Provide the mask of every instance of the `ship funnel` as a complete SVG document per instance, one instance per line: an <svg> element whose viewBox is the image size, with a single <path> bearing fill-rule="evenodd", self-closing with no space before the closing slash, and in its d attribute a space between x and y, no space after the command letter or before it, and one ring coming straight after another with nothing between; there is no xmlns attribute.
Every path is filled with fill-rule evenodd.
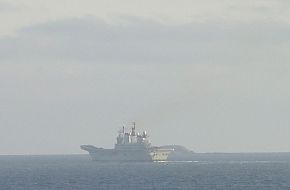
<svg viewBox="0 0 290 190"><path fill-rule="evenodd" d="M135 130L136 123L134 121L133 123L132 132L132 136L135 136L136 135Z"/></svg>

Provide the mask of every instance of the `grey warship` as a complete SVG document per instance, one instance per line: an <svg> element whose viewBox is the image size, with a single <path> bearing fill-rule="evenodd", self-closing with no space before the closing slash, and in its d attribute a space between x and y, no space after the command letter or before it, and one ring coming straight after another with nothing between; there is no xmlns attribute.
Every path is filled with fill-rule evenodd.
<svg viewBox="0 0 290 190"><path fill-rule="evenodd" d="M149 137L146 131L141 132L143 133L138 133L135 131L136 125L134 121L130 132L126 132L124 126L119 132L117 137L117 141L114 148L112 149L97 148L97 147L90 145L81 145L81 149L88 151L93 161L166 161L169 155L174 149L168 148L164 148L160 147L152 146L148 138Z"/></svg>

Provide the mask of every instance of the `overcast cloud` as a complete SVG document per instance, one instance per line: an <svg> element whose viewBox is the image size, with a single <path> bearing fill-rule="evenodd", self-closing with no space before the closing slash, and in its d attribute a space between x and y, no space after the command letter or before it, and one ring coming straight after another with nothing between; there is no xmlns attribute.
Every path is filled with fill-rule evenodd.
<svg viewBox="0 0 290 190"><path fill-rule="evenodd" d="M17 0L0 2L0 126L0 154L80 153L79 144L92 144L108 148L113 146L116 132L123 122L136 121L139 128L149 130L153 144L181 144L197 152L290 151L289 135L290 93L290 45L289 2L284 0L274 1L267 0L249 1L145 1L139 2L126 0L121 3L117 1L59 1Z"/></svg>
<svg viewBox="0 0 290 190"><path fill-rule="evenodd" d="M229 23L216 22L202 23L191 23L179 25L167 25L150 20L146 20L135 18L128 18L122 22L126 24L109 24L104 21L91 18L84 18L80 19L74 19L64 20L35 25L24 28L19 31L15 37L8 37L0 39L0 54L2 61L13 62L48 62L52 63L67 62L106 63L128 63L130 62L141 63L211 63L215 64L222 63L240 64L257 63L261 63L265 64L272 63L278 64L286 60L290 60L290 56L287 50L290 48L290 25L274 23L262 23L258 22L246 23L237 22Z"/></svg>

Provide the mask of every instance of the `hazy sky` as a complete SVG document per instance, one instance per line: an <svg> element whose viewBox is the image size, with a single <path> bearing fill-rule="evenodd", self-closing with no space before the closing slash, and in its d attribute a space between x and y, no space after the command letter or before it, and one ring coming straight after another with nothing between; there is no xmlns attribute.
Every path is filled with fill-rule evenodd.
<svg viewBox="0 0 290 190"><path fill-rule="evenodd" d="M290 151L290 1L286 0L199 0L148 0L144 1L128 0L52 0L48 1L30 0L0 0L0 154L41 154L86 153L78 149L80 144L90 144L107 148L113 147L118 129L126 122L137 121L137 129L148 131L154 145L177 144L183 145L197 152L231 152Z"/></svg>

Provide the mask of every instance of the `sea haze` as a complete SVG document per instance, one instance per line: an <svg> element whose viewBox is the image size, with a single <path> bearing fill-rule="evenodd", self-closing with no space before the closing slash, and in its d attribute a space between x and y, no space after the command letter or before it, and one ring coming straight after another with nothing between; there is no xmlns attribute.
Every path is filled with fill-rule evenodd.
<svg viewBox="0 0 290 190"><path fill-rule="evenodd" d="M78 189L87 190L102 189L106 190L129 189L127 190L146 189L169 189L221 189L226 190L239 189L248 190L269 189L290 190L290 162L289 155L279 155L277 161L274 156L270 159L262 161L259 155L257 160L253 159L255 155L251 154L251 159L247 160L248 157L244 155L243 159L228 159L225 161L221 160L221 155L215 160L213 154L207 155L205 154L203 158L208 157L206 161L172 162L146 162L123 162L119 163L105 162L94 162L86 155L48 156L0 156L0 184L1 190L33 190L64 189L71 190ZM232 158L237 158L237 154Z"/></svg>

